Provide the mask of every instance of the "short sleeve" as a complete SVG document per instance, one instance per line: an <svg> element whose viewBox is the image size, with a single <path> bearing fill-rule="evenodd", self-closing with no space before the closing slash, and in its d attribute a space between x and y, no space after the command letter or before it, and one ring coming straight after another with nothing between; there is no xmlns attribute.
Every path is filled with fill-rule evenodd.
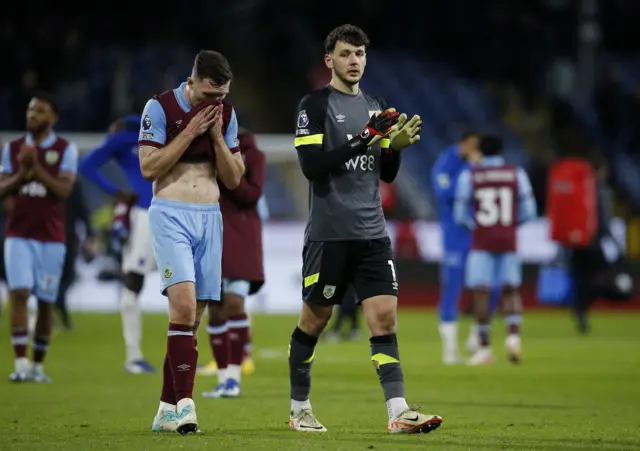
<svg viewBox="0 0 640 451"><path fill-rule="evenodd" d="M13 171L10 155L10 145L11 144L7 143L3 146L2 155L2 173L6 174L10 174L14 172Z"/></svg>
<svg viewBox="0 0 640 451"><path fill-rule="evenodd" d="M79 154L78 149L75 143L70 142L65 150L63 154L62 159L60 166L60 172L67 172L76 173L77 171Z"/></svg>
<svg viewBox="0 0 640 451"><path fill-rule="evenodd" d="M138 143L140 146L163 147L166 143L166 118L164 110L158 100L154 99L150 99L145 106L143 111L138 139Z"/></svg>
<svg viewBox="0 0 640 451"><path fill-rule="evenodd" d="M324 135L325 110L321 101L321 94L317 92L308 95L303 98L298 107L296 123L295 146L298 149L311 145L322 146Z"/></svg>
<svg viewBox="0 0 640 451"><path fill-rule="evenodd" d="M225 143L232 153L235 153L239 151L238 128L238 123L236 114L235 109L232 109L231 116L225 135Z"/></svg>
<svg viewBox="0 0 640 451"><path fill-rule="evenodd" d="M257 206L258 213L260 218L263 222L268 220L270 216L270 214L267 201L265 196L263 195L262 195L259 200Z"/></svg>
<svg viewBox="0 0 640 451"><path fill-rule="evenodd" d="M526 172L522 168L518 168L517 172L518 188L518 194L520 198L525 198L523 197L531 196L533 191L529 178Z"/></svg>
<svg viewBox="0 0 640 451"><path fill-rule="evenodd" d="M460 174L456 183L455 198L453 213L453 217L456 223L467 226L469 229L473 229L475 225L473 220L469 215L469 203L471 199L473 189L471 177L471 171L468 169L464 169Z"/></svg>

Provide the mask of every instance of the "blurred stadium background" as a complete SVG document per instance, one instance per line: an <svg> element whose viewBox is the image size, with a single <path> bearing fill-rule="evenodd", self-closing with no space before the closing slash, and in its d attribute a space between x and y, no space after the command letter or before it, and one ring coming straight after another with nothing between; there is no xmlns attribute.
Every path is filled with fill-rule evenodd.
<svg viewBox="0 0 640 451"><path fill-rule="evenodd" d="M520 229L520 250L526 265L524 295L529 310L539 306L535 294L538 268L556 255L544 220L547 168L563 148L579 149L595 163L611 169L607 184L615 218L611 231L629 258L629 269L636 278L640 271L640 42L640 0L536 0L521 2L502 0L433 0L395 4L381 1L187 0L180 2L101 3L62 9L55 2L29 0L3 7L0 17L0 140L6 142L23 132L25 111L31 93L45 88L55 93L62 109L57 131L78 144L82 154L99 145L114 118L140 108L151 95L173 87L188 76L195 53L202 48L218 49L228 57L235 75L230 100L237 110L240 125L255 132L268 161L265 195L271 216L264 226L267 285L251 302L255 312L293 313L298 310L302 237L307 208L307 184L300 172L293 143L294 111L301 96L329 81L330 74L323 65L322 41L329 29L348 22L362 26L372 39L362 88L385 98L399 110L421 114L423 121L422 141L407 152L396 184L382 186L387 217L397 256L402 306L434 306L437 301L440 237L431 189L430 170L439 152L467 129L497 132L505 139L508 160L525 166L534 186L540 219ZM637 316L602 314L601 328L591 345L601 353L589 354L589 344L575 340L570 321L549 316L553 328L538 316L524 342L531 339L532 356L562 365L567 356L553 353L565 343L579 360L555 379L540 376L550 368L535 366L533 379L520 376L517 387L509 387L501 372L495 382L514 395L504 403L521 402L530 408L510 411L532 423L519 442L485 437L474 443L487 449L540 449L568 449L593 446L603 449L638 449L638 417L624 417L624 428L602 439L580 442L580 437L600 430L600 421L614 421L630 412L630 403L640 395L630 376L639 370ZM74 310L117 311L119 282L106 280L115 262L106 254L90 263L78 260L76 282L67 300ZM534 405L542 395L531 387L556 383L568 390L582 375L603 371L576 389L608 380L598 396L581 404L559 389L555 402L575 404L554 433L558 441L537 442L537 426L556 413ZM75 353L98 352L120 372L119 338L115 316L109 316L111 342L84 331L79 316L78 333L88 343L98 339L97 347L86 350L69 335L57 342L50 359L54 379L63 379L66 371L81 379L84 373L70 370L66 346ZM453 412L462 409L481 438L483 427L475 416L502 408L500 403L476 398L470 412L465 405L469 391L435 395L436 402ZM95 230L105 230L109 223L113 201L81 178ZM142 305L149 311L165 312L166 306L153 276L147 280ZM413 355L414 370L464 383L465 389L475 390L459 368L454 374L434 369ZM278 333L286 344L288 328L258 320L255 346ZM596 309L639 309L640 298L624 303L597 302ZM607 398L611 415L588 420L583 416L598 409ZM460 425L449 447L469 450ZM437 340L435 317L427 312L424 323L433 326L423 340ZM287 382L265 379L258 385L265 393ZM423 326L409 317L407 337L416 337ZM86 315L86 324L97 332L107 328L94 316ZM364 356L346 347L336 354L345 361ZM148 449L141 446L128 448L126 435L112 442L113 449ZM363 444L346 441L323 449L354 449ZM105 362L90 373L100 381L108 367ZM128 390L140 390L139 382L116 380ZM62 449L62 438L49 436L50 449ZM436 366L439 345L424 353ZM115 165L105 171L115 181L123 180ZM144 407L152 414L155 392L149 392ZM25 411L11 405L7 396L4 406L19 417ZM285 441L272 448L253 443L259 449L284 449L294 442ZM36 441L16 438L15 449ZM414 449L415 442L395 442L404 449ZM2 355L11 355L3 332ZM477 387L490 387L486 374ZM599 357L610 372L596 368ZM109 403L108 391L96 403ZM317 449L310 442L295 449ZM267 377L285 372L266 369ZM447 407L445 397L460 399ZM413 375L413 385L422 385L422 379ZM509 408L501 414L509 423ZM95 396L88 387L82 396ZM24 426L11 426L16 435ZM415 344L409 352L423 352ZM39 431L49 433L45 421ZM263 406L267 416L272 403Z"/></svg>

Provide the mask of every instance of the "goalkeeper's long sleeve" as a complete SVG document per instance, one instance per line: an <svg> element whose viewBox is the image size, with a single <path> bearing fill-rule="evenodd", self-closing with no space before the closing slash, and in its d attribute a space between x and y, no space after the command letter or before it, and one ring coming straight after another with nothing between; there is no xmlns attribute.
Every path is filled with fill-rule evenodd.
<svg viewBox="0 0 640 451"><path fill-rule="evenodd" d="M401 162L401 153L388 149L387 151L383 150L381 157L381 168L380 179L387 183L392 183L395 179L399 171Z"/></svg>
<svg viewBox="0 0 640 451"><path fill-rule="evenodd" d="M354 157L365 153L367 149L366 143L360 138L356 136L345 144L329 151L324 151L321 146L309 145L297 148L298 156L303 174L307 179L311 181L323 178L338 169L348 161Z"/></svg>

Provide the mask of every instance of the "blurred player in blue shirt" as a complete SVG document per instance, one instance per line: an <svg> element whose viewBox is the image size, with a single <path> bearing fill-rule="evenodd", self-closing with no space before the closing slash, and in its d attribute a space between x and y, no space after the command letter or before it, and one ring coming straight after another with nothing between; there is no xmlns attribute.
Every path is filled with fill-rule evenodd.
<svg viewBox="0 0 640 451"><path fill-rule="evenodd" d="M109 133L102 145L86 155L80 163L80 170L83 175L107 193L119 199L125 224L118 230L119 236L127 242L122 249L122 270L125 275L121 303L121 310L126 351L125 371L133 374L152 373L156 370L145 360L141 349L142 331L142 318L138 298L143 286L144 276L156 270L156 266L148 223L148 210L152 197L152 183L144 179L141 173L138 157L138 139L141 117L132 113L116 121L109 129ZM124 189L117 187L100 172L101 167L110 161L115 161L125 174L129 187Z"/></svg>
<svg viewBox="0 0 640 451"><path fill-rule="evenodd" d="M439 304L439 329L443 345L443 363L448 364L455 364L461 361L458 350L458 327L457 323L458 305L464 286L464 271L467 254L469 250L471 237L469 230L454 221L453 213L455 196L455 188L459 174L465 169L469 167L469 163L479 161L481 157L479 150L479 137L478 133L470 131L463 133L459 141L445 148L433 166L431 176L434 193L436 197L443 244L443 257L441 267L441 294ZM472 331L470 340L477 335Z"/></svg>

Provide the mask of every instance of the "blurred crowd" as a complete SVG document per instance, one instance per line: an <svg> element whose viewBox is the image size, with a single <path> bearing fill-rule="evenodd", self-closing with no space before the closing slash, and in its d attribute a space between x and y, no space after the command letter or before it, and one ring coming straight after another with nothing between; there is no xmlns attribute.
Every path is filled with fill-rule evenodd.
<svg viewBox="0 0 640 451"><path fill-rule="evenodd" d="M0 74L2 128L20 128L22 124L22 106L29 92L40 87L58 92L66 113L65 130L102 130L113 117L138 106L136 102L157 91L173 85L188 74L190 57L198 47L212 47L227 53L239 78L243 79L243 95L252 97L241 102L248 105L266 103L272 107L293 110L300 94L309 88L304 83L322 54L322 40L328 29L336 25L337 10L341 21L353 22L365 28L372 38L374 50L412 52L418 57L446 61L458 74L516 84L530 103L543 87L547 66L559 57L575 58L578 47L581 3L597 3L603 46L613 53L632 51L633 17L637 17L639 4L628 0L604 1L543 0L521 4L500 0L477 2L465 0L434 0L412 5L412 14L407 15L404 8L389 8L389 4L359 0L344 2L333 0L305 4L284 0L275 1L255 0L174 2L170 8L150 8L145 4L127 5L126 11L101 5L95 10L58 10L51 3L40 0L28 0L17 7L5 10L0 21L0 53L3 59L3 70ZM290 121L264 121L273 131L286 131ZM262 109L258 114L246 113L252 122L260 123ZM275 105L268 102L278 97L287 100Z"/></svg>
<svg viewBox="0 0 640 451"><path fill-rule="evenodd" d="M613 64L606 75L594 92L593 100L605 138L622 146L633 154L640 155L640 84L627 88L621 68Z"/></svg>

